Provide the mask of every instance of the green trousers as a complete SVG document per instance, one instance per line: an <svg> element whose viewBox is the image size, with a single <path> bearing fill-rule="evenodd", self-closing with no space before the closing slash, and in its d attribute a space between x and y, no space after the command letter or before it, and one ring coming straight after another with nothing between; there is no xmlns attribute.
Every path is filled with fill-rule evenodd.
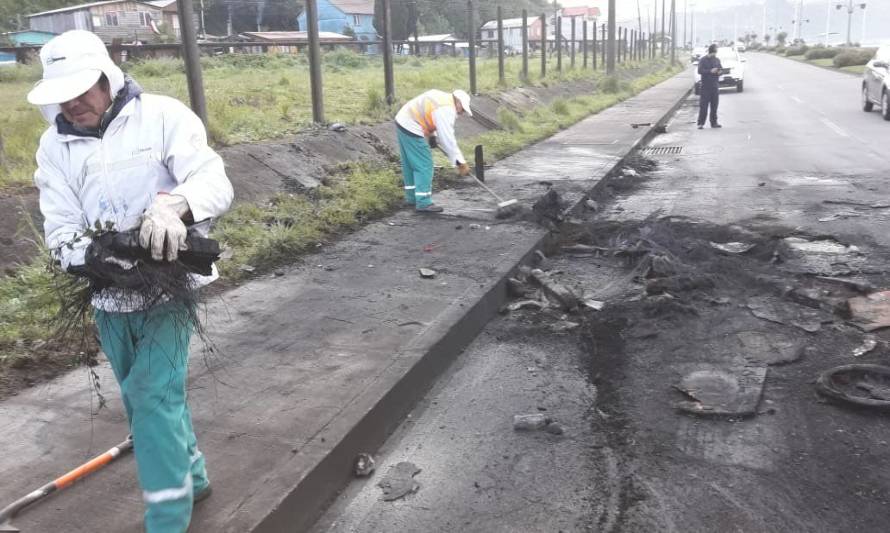
<svg viewBox="0 0 890 533"><path fill-rule="evenodd" d="M412 135L397 127L397 136L399 144L402 170L403 174L406 202L414 204L418 207L426 207L432 203L432 181L434 171L432 153L426 139Z"/></svg>
<svg viewBox="0 0 890 533"><path fill-rule="evenodd" d="M107 355L119 384L133 439L139 479L146 507L144 523L147 533L184 533L189 527L193 504L193 495L209 485L203 455L198 451L186 394L189 342L193 327L188 313L180 306L166 303L143 312L119 313L96 311L95 318L103 350Z"/></svg>

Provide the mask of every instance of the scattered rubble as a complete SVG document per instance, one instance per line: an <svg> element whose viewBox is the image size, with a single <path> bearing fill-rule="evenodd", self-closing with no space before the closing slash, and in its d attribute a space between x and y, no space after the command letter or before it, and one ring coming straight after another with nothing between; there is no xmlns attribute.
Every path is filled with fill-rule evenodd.
<svg viewBox="0 0 890 533"><path fill-rule="evenodd" d="M553 280L546 273L539 269L533 269L530 273L530 278L541 287L546 298L559 306L566 311L571 311L577 309L579 302L578 296L568 287Z"/></svg>
<svg viewBox="0 0 890 533"><path fill-rule="evenodd" d="M409 494L416 493L420 488L420 484L413 478L422 471L419 467L410 462L400 462L390 468L385 477L376 485L383 490L382 501L393 501L401 498Z"/></svg>
<svg viewBox="0 0 890 533"><path fill-rule="evenodd" d="M517 431L534 431L542 429L552 422L552 419L540 413L533 413L535 414L518 415L514 415L513 420L513 428Z"/></svg>
<svg viewBox="0 0 890 533"><path fill-rule="evenodd" d="M877 339L873 336L866 336L862 344L853 350L852 355L855 357L860 357L872 351L876 348L878 344Z"/></svg>
<svg viewBox="0 0 890 533"><path fill-rule="evenodd" d="M866 296L850 298L848 301L849 308L854 324L865 331L870 332L890 326L890 291L883 291L870 294Z"/></svg>
<svg viewBox="0 0 890 533"><path fill-rule="evenodd" d="M815 333L821 329L823 321L830 322L831 318L826 318L818 311L797 306L781 304L769 297L755 297L748 300L747 307L755 317L771 322L784 325L792 325L810 333Z"/></svg>
<svg viewBox="0 0 890 533"><path fill-rule="evenodd" d="M428 268L420 268L419 271L420 276L425 279L432 279L436 277L437 273L436 271Z"/></svg>
<svg viewBox="0 0 890 533"><path fill-rule="evenodd" d="M676 407L682 411L696 415L733 416L751 416L757 413L757 407L760 400L767 371L765 367L746 366L742 367L719 368L701 365L701 367L685 375L679 384L674 387L687 396L688 400L676 402Z"/></svg>
<svg viewBox="0 0 890 533"><path fill-rule="evenodd" d="M502 307L502 312L512 312L524 309L528 309L540 311L546 308L546 304L538 300L521 300L519 301L513 302Z"/></svg>
<svg viewBox="0 0 890 533"><path fill-rule="evenodd" d="M746 253L755 247L757 245L753 244L740 242L732 242L722 243L710 242L711 247L725 253L734 255Z"/></svg>
<svg viewBox="0 0 890 533"><path fill-rule="evenodd" d="M779 334L773 334L761 331L746 331L735 334L747 360L771 366L791 363L800 359L804 352L805 348L801 343L788 336Z"/></svg>
<svg viewBox="0 0 890 533"><path fill-rule="evenodd" d="M376 463L372 455L367 453L360 453L355 459L353 471L356 477L368 477L373 473L376 467Z"/></svg>

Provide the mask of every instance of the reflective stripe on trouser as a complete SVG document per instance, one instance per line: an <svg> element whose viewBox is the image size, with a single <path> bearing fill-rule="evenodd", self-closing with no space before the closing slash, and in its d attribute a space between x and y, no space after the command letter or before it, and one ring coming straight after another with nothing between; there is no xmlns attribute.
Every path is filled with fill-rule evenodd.
<svg viewBox="0 0 890 533"><path fill-rule="evenodd" d="M188 348L192 327L188 314L180 306L165 304L144 312L124 313L95 312L102 347L108 358L119 383L132 434L139 478L145 502L145 528L148 533L183 533L188 529L193 505L193 493L208 486L204 457L198 450L186 396Z"/></svg>
<svg viewBox="0 0 890 533"><path fill-rule="evenodd" d="M419 207L425 207L432 203L431 199L433 171L433 160L431 150L425 138L413 136L397 128L397 135L399 144L402 169L405 188L405 198L408 203L415 203Z"/></svg>

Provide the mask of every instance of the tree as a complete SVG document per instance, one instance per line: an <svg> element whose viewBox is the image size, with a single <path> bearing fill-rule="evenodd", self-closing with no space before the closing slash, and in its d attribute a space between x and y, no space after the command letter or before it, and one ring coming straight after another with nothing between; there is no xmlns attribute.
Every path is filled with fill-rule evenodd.
<svg viewBox="0 0 890 533"><path fill-rule="evenodd" d="M786 41L787 36L787 32L781 32L777 34L776 38L777 42L780 46L784 46Z"/></svg>
<svg viewBox="0 0 890 533"><path fill-rule="evenodd" d="M766 45L768 46L771 40L771 36L769 34L765 34L763 37L763 39Z"/></svg>

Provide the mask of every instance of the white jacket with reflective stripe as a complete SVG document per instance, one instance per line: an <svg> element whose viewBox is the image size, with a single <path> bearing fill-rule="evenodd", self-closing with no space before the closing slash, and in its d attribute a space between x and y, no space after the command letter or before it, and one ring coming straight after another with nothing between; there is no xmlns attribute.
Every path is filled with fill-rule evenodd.
<svg viewBox="0 0 890 533"><path fill-rule="evenodd" d="M204 125L190 109L176 99L143 93L128 103L107 127L102 139L59 134L54 123L42 136L37 154L38 169L35 174L35 182L40 191L40 207L45 219L44 226L47 246L56 253L64 268L83 263L88 239L82 239L70 248L65 246L98 222L104 226L109 221L117 231L125 231L139 226L142 215L159 192L183 195L187 200L195 221L218 217L228 209L233 199L233 189L226 175L222 159L208 145ZM100 309L108 307L94 301Z"/></svg>

